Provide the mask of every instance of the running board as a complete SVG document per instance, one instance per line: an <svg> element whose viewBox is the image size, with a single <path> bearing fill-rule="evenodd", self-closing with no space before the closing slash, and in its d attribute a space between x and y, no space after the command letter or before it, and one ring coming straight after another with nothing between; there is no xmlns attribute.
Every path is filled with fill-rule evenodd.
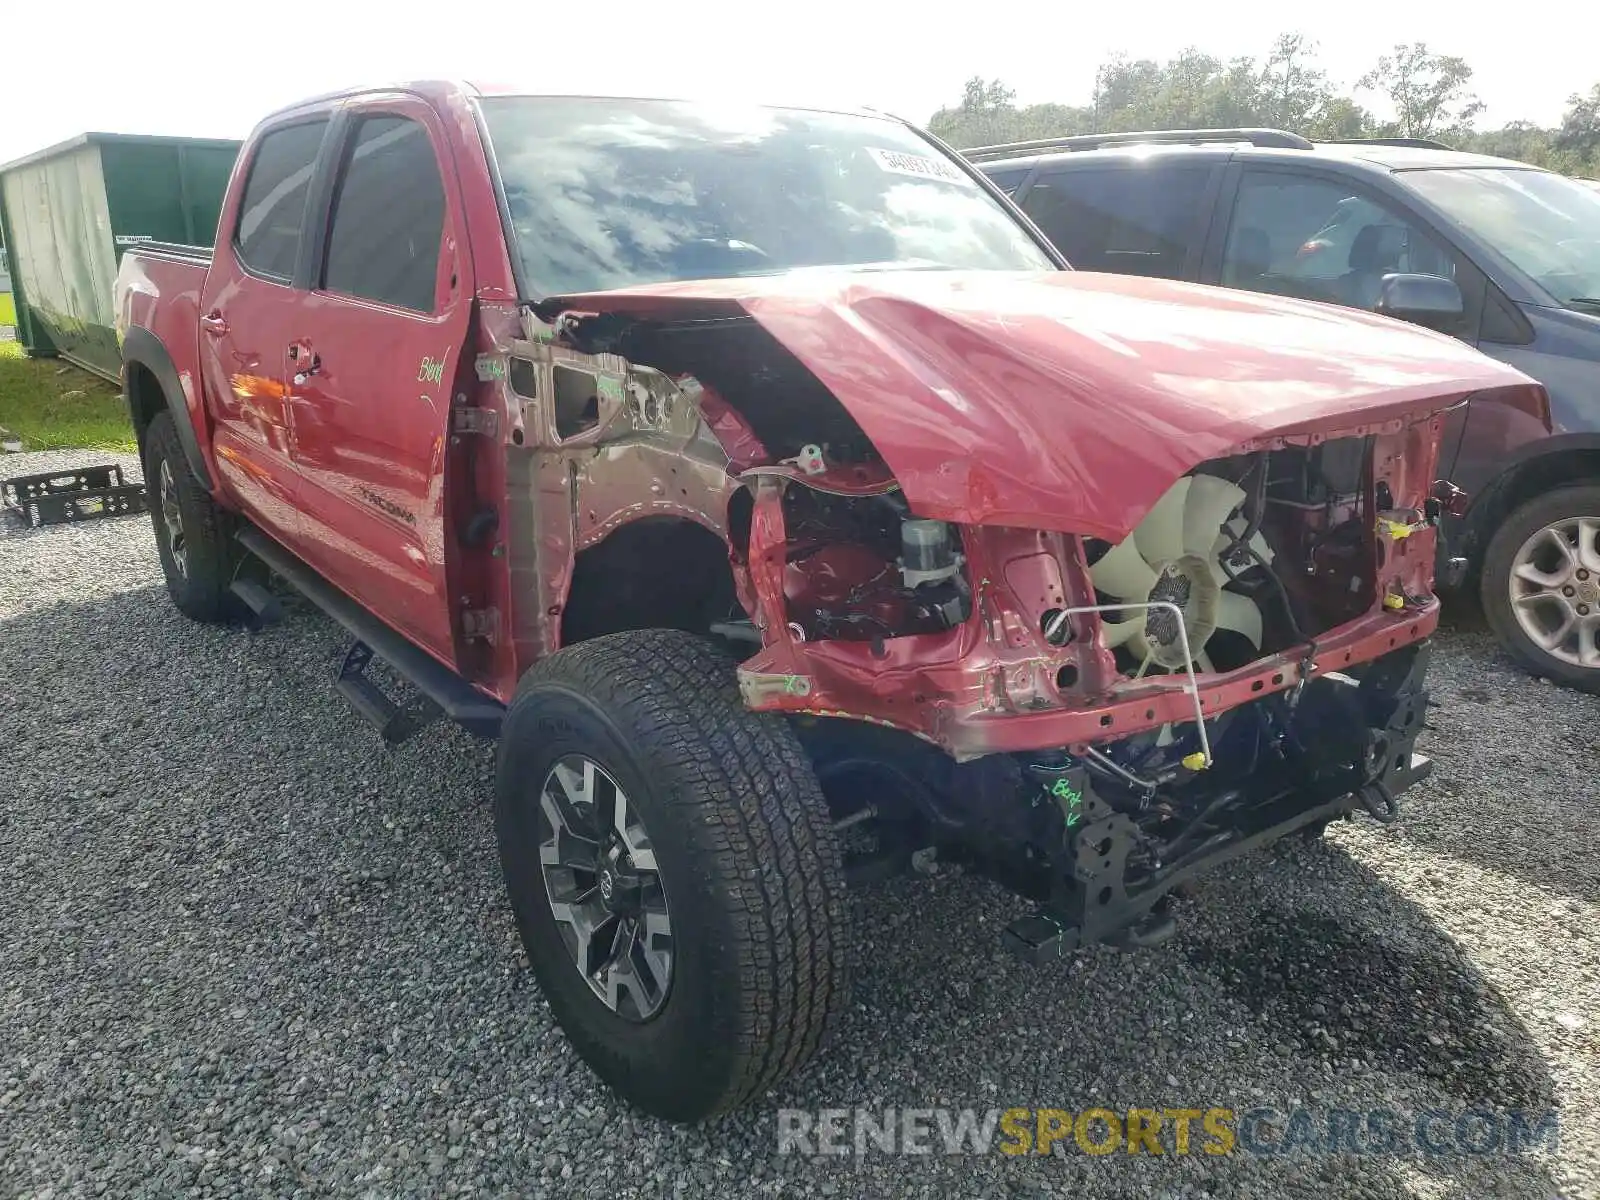
<svg viewBox="0 0 1600 1200"><path fill-rule="evenodd" d="M373 656L381 658L416 687L450 719L478 737L497 738L504 716L504 707L370 613L279 543L254 527L246 526L236 534L237 542L348 631ZM362 683L393 709L393 704L370 681L358 675ZM357 704L357 711L370 719L383 711L373 707L371 716ZM349 699L352 691L366 691L357 685L340 691Z"/></svg>
<svg viewBox="0 0 1600 1200"><path fill-rule="evenodd" d="M261 581L237 576L230 585L229 592L251 615L250 623L254 629L261 629L278 622L282 616L282 607L278 598Z"/></svg>
<svg viewBox="0 0 1600 1200"><path fill-rule="evenodd" d="M358 637L348 649L335 682L335 687L357 713L377 730L386 744L394 745L411 737L436 719L440 712L437 705L426 701L426 711L419 713L408 712L390 698L365 672L374 657L372 649Z"/></svg>

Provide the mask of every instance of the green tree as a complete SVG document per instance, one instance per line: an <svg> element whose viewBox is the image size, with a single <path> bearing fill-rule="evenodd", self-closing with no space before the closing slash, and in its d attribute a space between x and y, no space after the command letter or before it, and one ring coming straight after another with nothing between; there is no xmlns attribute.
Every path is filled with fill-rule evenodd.
<svg viewBox="0 0 1600 1200"><path fill-rule="evenodd" d="M1591 172L1600 171L1600 82L1592 87L1587 95L1575 94L1569 98L1569 107L1552 139L1553 148L1570 157L1577 168Z"/></svg>
<svg viewBox="0 0 1600 1200"><path fill-rule="evenodd" d="M1314 140L1352 140L1374 135L1378 126L1371 113L1347 96L1332 95L1304 128L1300 131Z"/></svg>
<svg viewBox="0 0 1600 1200"><path fill-rule="evenodd" d="M1439 138L1470 131L1473 120L1484 107L1471 90L1472 69L1461 57L1436 55L1422 42L1396 45L1392 54L1380 57L1375 67L1359 80L1356 87L1381 93L1393 104L1397 117L1394 128L1400 136L1418 138Z"/></svg>
<svg viewBox="0 0 1600 1200"><path fill-rule="evenodd" d="M1321 123L1332 106L1338 102L1325 72L1315 65L1316 43L1299 33L1282 34L1276 39L1261 68L1257 85L1257 110L1263 123L1272 127L1301 132L1310 131Z"/></svg>
<svg viewBox="0 0 1600 1200"><path fill-rule="evenodd" d="M940 109L929 122L930 130L956 147L963 148L1013 140L1017 116L1014 91L997 79L986 81L975 75L966 81L961 101L954 109Z"/></svg>

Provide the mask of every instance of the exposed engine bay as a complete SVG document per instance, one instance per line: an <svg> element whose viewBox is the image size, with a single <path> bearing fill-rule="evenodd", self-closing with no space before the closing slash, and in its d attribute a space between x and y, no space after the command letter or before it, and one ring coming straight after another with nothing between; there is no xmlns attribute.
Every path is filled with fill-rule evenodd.
<svg viewBox="0 0 1600 1200"><path fill-rule="evenodd" d="M784 588L789 617L807 640L834 639L866 641L950 629L962 623L970 615L971 589L965 577L957 532L944 522L913 518L898 491L865 497L840 497L800 485L787 489L783 500L789 541L785 557Z"/></svg>
<svg viewBox="0 0 1600 1200"><path fill-rule="evenodd" d="M960 859L1041 905L1010 931L1012 947L1032 958L1096 939L1160 940L1167 928L1162 899L1180 881L1253 847L1361 809L1389 821L1399 794L1430 767L1413 749L1425 707L1426 634L1436 616L1427 582L1438 504L1429 488L1439 426L1431 419L1355 427L1338 435L1276 438L1200 463L1173 481L1125 534L1113 540L1034 528L935 519L918 508L845 406L759 323L744 318L667 322L546 311L556 333L542 377L509 378L524 400L553 395L556 441L573 446L574 514L581 518L624 446L654 464L697 455L700 480L724 480L735 611L719 618L694 607L692 579L670 570L692 547L625 556L633 565L579 578L591 614L643 595L676 623L731 639L746 704L794 717L842 830L865 847L854 868L868 875L936 856ZM617 519L595 510L577 528L598 543ZM665 512L684 504L657 483Z"/></svg>

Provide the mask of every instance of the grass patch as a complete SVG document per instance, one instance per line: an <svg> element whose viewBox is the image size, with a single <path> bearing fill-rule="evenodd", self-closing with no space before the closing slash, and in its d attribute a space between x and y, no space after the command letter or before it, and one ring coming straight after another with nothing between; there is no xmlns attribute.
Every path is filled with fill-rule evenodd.
<svg viewBox="0 0 1600 1200"><path fill-rule="evenodd" d="M0 326L15 326L17 322L13 292L0 292Z"/></svg>
<svg viewBox="0 0 1600 1200"><path fill-rule="evenodd" d="M123 397L104 380L54 359L27 359L19 342L0 343L0 426L22 439L24 451L71 448L133 451L136 445Z"/></svg>

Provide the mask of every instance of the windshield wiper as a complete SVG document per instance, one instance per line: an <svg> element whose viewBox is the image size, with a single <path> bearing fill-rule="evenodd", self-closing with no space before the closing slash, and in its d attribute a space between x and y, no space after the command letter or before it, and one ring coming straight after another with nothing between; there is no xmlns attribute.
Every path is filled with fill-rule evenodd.
<svg viewBox="0 0 1600 1200"><path fill-rule="evenodd" d="M1600 314L1600 298L1592 297L1569 297L1566 302L1567 307L1586 309Z"/></svg>

